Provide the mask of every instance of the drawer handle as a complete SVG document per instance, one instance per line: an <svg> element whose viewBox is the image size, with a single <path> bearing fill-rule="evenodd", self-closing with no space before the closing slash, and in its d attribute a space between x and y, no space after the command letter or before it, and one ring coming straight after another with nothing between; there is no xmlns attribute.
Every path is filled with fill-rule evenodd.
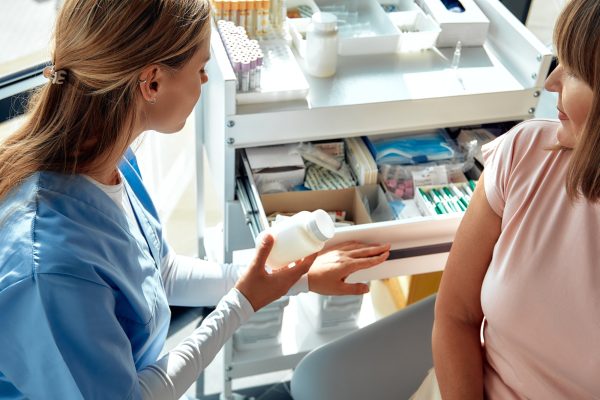
<svg viewBox="0 0 600 400"><path fill-rule="evenodd" d="M392 260L399 259L415 257L428 255L445 253L449 252L453 242L446 242L448 243L443 243L431 245L401 249L391 250L388 260Z"/></svg>

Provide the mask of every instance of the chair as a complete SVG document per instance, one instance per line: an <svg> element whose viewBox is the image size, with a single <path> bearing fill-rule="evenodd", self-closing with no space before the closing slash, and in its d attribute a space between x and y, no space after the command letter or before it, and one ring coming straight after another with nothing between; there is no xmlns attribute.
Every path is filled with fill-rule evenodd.
<svg viewBox="0 0 600 400"><path fill-rule="evenodd" d="M364 400L409 399L418 388L430 369L433 365L431 344L434 316L435 294L368 326L332 342L315 349L302 359L295 369L291 383L292 396L294 400Z"/></svg>

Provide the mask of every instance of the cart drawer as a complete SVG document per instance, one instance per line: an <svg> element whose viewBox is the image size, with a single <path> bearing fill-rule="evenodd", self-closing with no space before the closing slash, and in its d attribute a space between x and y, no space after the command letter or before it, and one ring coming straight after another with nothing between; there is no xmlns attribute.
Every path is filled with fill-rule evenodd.
<svg viewBox="0 0 600 400"><path fill-rule="evenodd" d="M386 221L382 222L358 224L352 226L336 228L336 236L326 244L331 245L351 240L372 243L391 243L391 253L389 259L379 266L370 269L357 272L348 278L347 282L367 281L395 276L425 273L443 269L449 251L463 214L455 214ZM264 230L269 226L266 209L263 204L263 197L259 193L256 185L244 149L239 151L239 163L236 192L244 213L246 221L254 237ZM319 205L307 204L307 210L319 208ZM294 192L301 196L306 196L308 192Z"/></svg>

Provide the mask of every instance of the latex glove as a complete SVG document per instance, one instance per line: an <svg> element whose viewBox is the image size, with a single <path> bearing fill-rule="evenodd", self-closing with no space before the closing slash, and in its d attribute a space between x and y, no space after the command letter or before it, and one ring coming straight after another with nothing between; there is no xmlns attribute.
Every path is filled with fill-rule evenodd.
<svg viewBox="0 0 600 400"><path fill-rule="evenodd" d="M309 290L324 295L357 295L369 292L369 285L362 283L349 284L344 281L349 275L356 271L372 267L381 263L386 260L389 256L390 245L368 244L357 242L345 242L324 250L317 257L308 273Z"/></svg>
<svg viewBox="0 0 600 400"><path fill-rule="evenodd" d="M268 272L265 267L266 260L273 246L274 240L270 234L264 234L257 244L257 251L255 257L244 274L238 281L235 286L248 300L255 311L257 311L268 304L286 294L294 284L304 274L307 272L318 254L314 254L287 266Z"/></svg>

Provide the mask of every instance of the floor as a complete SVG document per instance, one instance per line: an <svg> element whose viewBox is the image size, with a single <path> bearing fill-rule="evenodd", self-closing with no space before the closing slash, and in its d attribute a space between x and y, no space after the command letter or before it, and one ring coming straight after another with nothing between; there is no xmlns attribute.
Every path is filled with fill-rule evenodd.
<svg viewBox="0 0 600 400"><path fill-rule="evenodd" d="M48 57L47 45L58 0L20 0L18 1L0 1L0 76L33 60L42 60ZM182 190L176 204L164 219L166 227L166 233L170 243L179 254L197 255L197 215L195 177L192 170L183 182L185 190ZM283 374L244 379L236 383L236 388L241 388L239 392L254 397L258 400L291 400L286 386L290 376L289 372ZM562 5L567 0L533 0L527 24L528 28L546 45L551 46L553 23ZM167 347L171 347L187 334L202 318L202 309L175 309L174 313L178 316L172 327ZM194 149L193 122L191 119L182 132L182 138L175 143L159 136L156 146L172 153L174 157L193 156ZM222 363L218 357L205 371L204 388L207 396L202 399L216 400L221 389ZM219 231L223 213L210 190L205 193L205 216L208 229ZM553 96L544 96L539 108L541 116L554 114ZM18 122L14 121L0 125L0 137L13 129ZM203 171L208 186L211 187L211 175L206 165L201 168L195 168ZM196 388L192 387L188 392L188 396L196 396ZM25 14L28 18L14 18ZM268 384L264 382L276 382Z"/></svg>

